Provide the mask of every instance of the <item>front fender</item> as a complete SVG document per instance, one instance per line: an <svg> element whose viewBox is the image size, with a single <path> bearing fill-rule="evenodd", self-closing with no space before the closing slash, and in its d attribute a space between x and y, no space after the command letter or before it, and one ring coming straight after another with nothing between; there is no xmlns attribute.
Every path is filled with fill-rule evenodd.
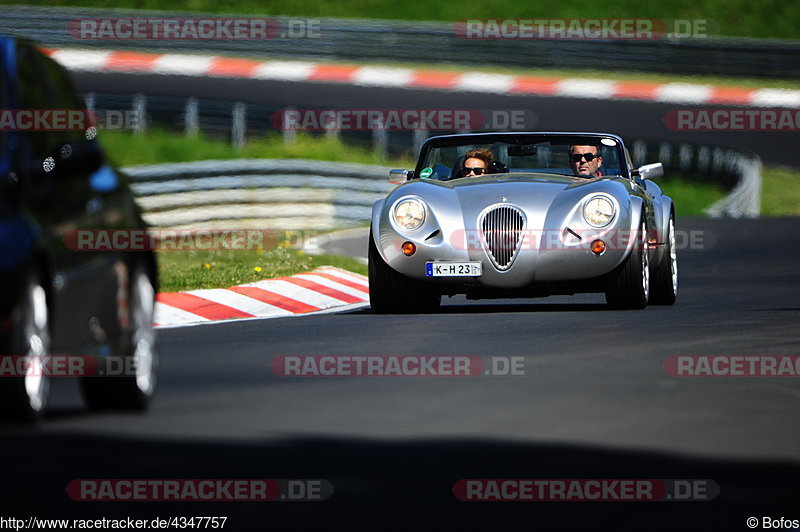
<svg viewBox="0 0 800 532"><path fill-rule="evenodd" d="M386 260L386 258L379 240L380 236L380 222L381 216L385 203L385 199L381 199L376 201L375 201L372 207L371 220L371 227L370 236L373 240L373 242L380 255Z"/></svg>
<svg viewBox="0 0 800 532"><path fill-rule="evenodd" d="M629 230L631 235L636 235L639 230L642 219L642 215L645 210L644 201L643 199L637 196L630 196L630 226ZM632 251L637 242L637 238L630 238L629 237L624 257L627 258Z"/></svg>

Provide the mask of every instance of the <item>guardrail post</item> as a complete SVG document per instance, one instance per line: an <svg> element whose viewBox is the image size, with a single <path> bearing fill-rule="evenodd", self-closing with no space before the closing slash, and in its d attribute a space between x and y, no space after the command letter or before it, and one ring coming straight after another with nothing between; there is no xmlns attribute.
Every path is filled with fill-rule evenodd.
<svg viewBox="0 0 800 532"><path fill-rule="evenodd" d="M714 173L730 170L727 166L724 151L720 148L715 148L712 153L711 158L711 168Z"/></svg>
<svg viewBox="0 0 800 532"><path fill-rule="evenodd" d="M379 160L385 160L388 156L388 133L385 126L381 120L376 119L372 122L371 127L372 131L373 151Z"/></svg>
<svg viewBox="0 0 800 532"><path fill-rule="evenodd" d="M680 169L682 173L687 173L691 170L693 151L691 146L687 144L682 144L679 149L679 161Z"/></svg>
<svg viewBox="0 0 800 532"><path fill-rule="evenodd" d="M658 159L663 165L665 169L671 168L672 147L670 143L666 142L662 142L659 146L658 155Z"/></svg>
<svg viewBox="0 0 800 532"><path fill-rule="evenodd" d="M139 93L134 95L132 105L134 117L133 130L135 134L143 134L146 129L146 98L144 94Z"/></svg>
<svg viewBox="0 0 800 532"><path fill-rule="evenodd" d="M287 127L287 121L286 117L289 113L293 113L297 110L292 107L287 107L282 110L281 124L283 141L284 145L290 145L295 143L297 138L297 130L293 127Z"/></svg>
<svg viewBox="0 0 800 532"><path fill-rule="evenodd" d="M711 154L710 149L706 146L701 146L698 151L697 156L697 165L700 172L708 173L710 170Z"/></svg>
<svg viewBox="0 0 800 532"><path fill-rule="evenodd" d="M199 130L199 109L198 102L196 98L191 97L186 100L184 116L185 130L185 134L189 136L194 136L198 134Z"/></svg>
<svg viewBox="0 0 800 532"><path fill-rule="evenodd" d="M234 147L238 149L242 148L245 144L246 122L246 109L245 104L241 102L237 102L233 107L232 114L232 129L231 142Z"/></svg>
<svg viewBox="0 0 800 532"><path fill-rule="evenodd" d="M327 137L333 138L340 139L341 136L342 122L337 112L337 119L335 122L328 124L331 127L327 127L325 133ZM324 128L327 126L320 124Z"/></svg>
<svg viewBox="0 0 800 532"><path fill-rule="evenodd" d="M633 152L632 156L634 165L637 167L647 163L646 159L647 147L645 142L640 140L636 140L633 145Z"/></svg>

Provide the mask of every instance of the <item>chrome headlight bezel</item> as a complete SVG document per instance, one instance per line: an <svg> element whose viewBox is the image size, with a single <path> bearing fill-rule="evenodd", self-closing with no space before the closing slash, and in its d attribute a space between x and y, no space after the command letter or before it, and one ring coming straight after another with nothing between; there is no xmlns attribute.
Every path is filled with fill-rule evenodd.
<svg viewBox="0 0 800 532"><path fill-rule="evenodd" d="M424 225L427 218L428 207L424 200L416 196L405 196L395 201L390 210L390 219L393 225L398 229L402 231L415 231ZM407 205L418 209L419 216L414 218L420 219L413 227L409 227L398 219L398 210Z"/></svg>
<svg viewBox="0 0 800 532"><path fill-rule="evenodd" d="M611 195L596 193L588 196L584 199L581 210L584 221L592 227L597 228L601 228L609 226L615 219L619 210L616 200ZM610 208L610 212L604 220L599 220L593 216L596 214L596 208L592 215L588 214L588 210L590 206L596 199L606 203Z"/></svg>

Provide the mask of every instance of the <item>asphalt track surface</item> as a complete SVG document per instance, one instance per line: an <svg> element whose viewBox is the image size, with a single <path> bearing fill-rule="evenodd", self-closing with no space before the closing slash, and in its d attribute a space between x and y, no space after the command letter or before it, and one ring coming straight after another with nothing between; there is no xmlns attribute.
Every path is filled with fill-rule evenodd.
<svg viewBox="0 0 800 532"><path fill-rule="evenodd" d="M664 123L664 114L673 109L699 109L726 108L721 106L691 104L687 105L637 101L625 101L525 95L513 96L496 94L368 87L331 83L299 82L141 74L84 72L73 74L82 92L132 94L138 92L150 95L190 97L214 100L236 100L248 103L271 106L278 110L289 106L300 109L454 109L512 111L524 112L526 129L541 131L600 131L616 133L627 139L666 140L676 143L685 142L749 150L759 155L765 163L800 167L796 151L798 135L797 131L767 132L721 131L709 132L672 131Z"/></svg>
<svg viewBox="0 0 800 532"><path fill-rule="evenodd" d="M0 497L5 515L74 518L228 515L226 530L282 530L344 528L447 530L466 529L745 530L748 516L800 519L800 377L672 377L662 366L671 355L798 355L800 350L800 251L797 219L728 220L678 219L678 232L695 232L695 248L679 251L680 291L677 305L633 311L608 311L600 295L565 296L536 300L446 301L440 312L428 315L373 315L368 308L317 316L233 322L161 331L162 362L157 400L148 414L85 413L74 381L56 381L46 421L35 428L15 427L0 430L0 450L4 459ZM326 502L74 502L64 492L69 480L90 478L326 478L334 487L334 496ZM714 501L616 502L461 502L451 494L454 481L464 478L611 478L712 479L721 489ZM463 355L524 357L525 376L308 378L278 377L270 370L270 362L279 355Z"/></svg>

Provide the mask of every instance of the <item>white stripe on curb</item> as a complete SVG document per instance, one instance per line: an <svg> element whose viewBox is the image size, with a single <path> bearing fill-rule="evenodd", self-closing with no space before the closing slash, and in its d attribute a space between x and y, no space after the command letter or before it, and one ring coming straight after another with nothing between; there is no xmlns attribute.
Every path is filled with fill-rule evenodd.
<svg viewBox="0 0 800 532"><path fill-rule="evenodd" d="M368 282L365 276L328 266L305 273L282 279L269 279L239 286L257 288L267 291L262 294L268 303L255 298L261 293L249 296L230 289L201 289L175 294L161 294L156 304L155 324L160 328L164 328L252 319L275 318L359 308L369 306ZM315 290L313 285L307 289L284 279L296 279L317 284L320 291ZM318 274L324 274L364 286L363 291ZM342 299L320 292L328 289L336 290L348 296L340 295ZM230 317L243 313L254 317ZM214 320L203 316L220 316Z"/></svg>
<svg viewBox="0 0 800 532"><path fill-rule="evenodd" d="M322 267L318 269L321 273L326 273L330 275L340 277L356 283L361 284L368 290L369 283L367 277L344 270L338 268L330 267Z"/></svg>
<svg viewBox="0 0 800 532"><path fill-rule="evenodd" d="M186 311L164 304L160 302L156 302L155 307L155 311L154 322L159 326L177 326L185 324L194 324L204 322L211 322L208 319Z"/></svg>
<svg viewBox="0 0 800 532"><path fill-rule="evenodd" d="M708 86L682 83L670 83L660 87L656 91L656 100L661 102L674 103L696 104L705 103L711 98L712 92L712 87Z"/></svg>
<svg viewBox="0 0 800 532"><path fill-rule="evenodd" d="M167 54L156 60L153 71L160 74L172 74L194 76L199 76L203 75L207 72L213 61L213 57L207 57L177 54Z"/></svg>
<svg viewBox="0 0 800 532"><path fill-rule="evenodd" d="M475 92L504 93L508 93L514 84L515 79L513 76L496 74L474 73L468 73L460 76L455 86L456 90Z"/></svg>
<svg viewBox="0 0 800 532"><path fill-rule="evenodd" d="M352 296L364 299L368 299L368 292L356 289L321 276L312 274L300 274L295 277L308 280L348 294Z"/></svg>
<svg viewBox="0 0 800 532"><path fill-rule="evenodd" d="M429 81L430 72L394 67L327 64L303 61L256 61L214 56L86 50L58 49L48 51L52 57L69 69L79 71L153 73L201 77L205 76L333 83L366 86L507 94L602 99L622 99L690 105L712 102L737 106L766 107L800 107L800 90L778 89L753 89L738 87L722 87L685 83L669 83L642 89L636 82L593 80L540 78L475 72L442 72L440 78Z"/></svg>
<svg viewBox="0 0 800 532"><path fill-rule="evenodd" d="M294 313L289 311L257 300L235 292L225 289L201 289L187 292L188 293L219 304L256 316L272 316L289 315Z"/></svg>

